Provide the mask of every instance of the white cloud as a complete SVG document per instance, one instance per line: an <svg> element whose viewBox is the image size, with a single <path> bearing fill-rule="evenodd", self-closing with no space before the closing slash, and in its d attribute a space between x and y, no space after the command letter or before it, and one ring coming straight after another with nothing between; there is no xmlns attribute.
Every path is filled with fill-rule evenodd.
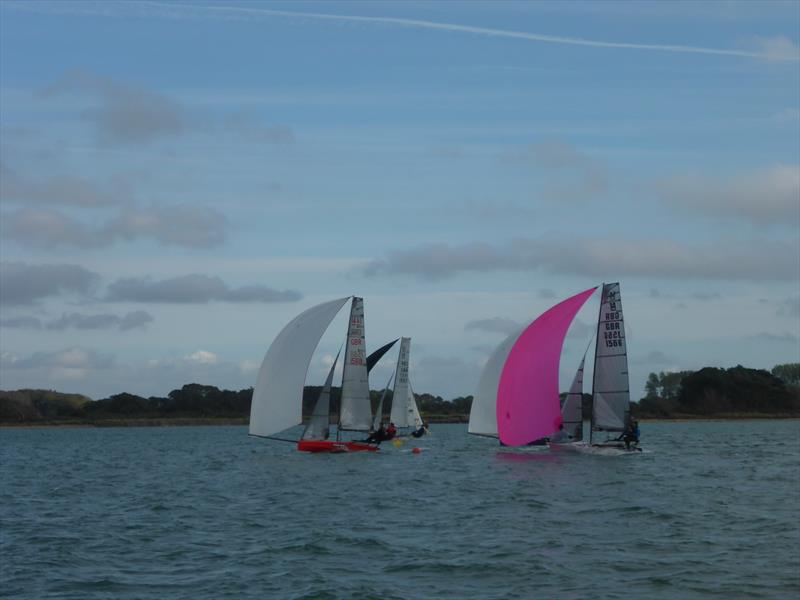
<svg viewBox="0 0 800 600"><path fill-rule="evenodd" d="M523 325L511 319L500 317L495 317L486 319L474 320L466 323L464 327L465 331L477 330L495 333L500 333L506 336L516 332L520 331Z"/></svg>
<svg viewBox="0 0 800 600"><path fill-rule="evenodd" d="M215 364L219 363L219 359L217 355L211 352L202 350L199 350L184 357L185 360L202 364Z"/></svg>

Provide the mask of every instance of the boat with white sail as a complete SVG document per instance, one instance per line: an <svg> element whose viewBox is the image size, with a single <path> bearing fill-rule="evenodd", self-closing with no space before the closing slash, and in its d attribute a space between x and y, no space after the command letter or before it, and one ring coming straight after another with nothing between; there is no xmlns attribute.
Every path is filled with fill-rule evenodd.
<svg viewBox="0 0 800 600"><path fill-rule="evenodd" d="M251 405L249 435L296 442L298 450L313 452L377 451L377 445L342 439L343 432L368 432L373 421L368 382L368 362L373 356L367 357L365 350L364 311L363 299L359 297L347 297L323 303L308 309L289 322L276 337L269 348L260 367ZM335 440L331 440L331 386L339 354L330 369L325 384L313 409L311 417L299 441L276 437L279 433L302 423L302 399L307 371L313 354L323 334L339 311L352 298L343 363L341 396Z"/></svg>

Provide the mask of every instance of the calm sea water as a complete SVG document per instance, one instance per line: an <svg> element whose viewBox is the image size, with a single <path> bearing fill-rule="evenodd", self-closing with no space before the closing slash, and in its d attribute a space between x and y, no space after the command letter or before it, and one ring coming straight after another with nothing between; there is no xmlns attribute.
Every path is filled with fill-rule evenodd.
<svg viewBox="0 0 800 600"><path fill-rule="evenodd" d="M419 454L386 446L379 454L307 455L287 444L248 437L243 427L0 430L0 552L0 596L12 598L137 599L208 598L400 599L417 598L797 598L800 590L800 421L645 423L642 442L651 452L615 457L504 451L491 440L471 437L461 425L434 425Z"/></svg>

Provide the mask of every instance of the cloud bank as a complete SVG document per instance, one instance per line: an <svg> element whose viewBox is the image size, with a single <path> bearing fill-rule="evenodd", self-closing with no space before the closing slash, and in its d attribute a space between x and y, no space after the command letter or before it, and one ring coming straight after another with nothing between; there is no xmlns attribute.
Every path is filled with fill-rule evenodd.
<svg viewBox="0 0 800 600"><path fill-rule="evenodd" d="M43 98L52 98L74 93L89 95L95 99L96 106L83 110L82 117L93 125L101 141L106 143L129 144L148 142L167 136L181 135L187 128L187 120L184 108L166 96L141 88L121 84L110 79L82 71L74 71L66 74L54 84L45 89L41 94Z"/></svg>
<svg viewBox="0 0 800 600"><path fill-rule="evenodd" d="M797 227L800 220L800 165L777 165L735 175L727 178L710 176L699 173L683 174L654 184L656 192L666 203L675 208L694 215L698 214L727 219L740 219L756 225L771 225L782 224Z"/></svg>
<svg viewBox="0 0 800 600"><path fill-rule="evenodd" d="M303 298L299 292L291 290L280 291L261 285L253 285L230 289L219 277L196 274L191 274L157 281L141 278L130 278L117 280L109 286L107 300L112 301L171 303L206 303L212 301L237 302L260 302L264 303L285 302L294 302Z"/></svg>
<svg viewBox="0 0 800 600"><path fill-rule="evenodd" d="M34 303L45 298L65 293L72 293L84 296L88 294L93 287L99 280L99 275L77 265L56 264L44 265L30 265L26 263L2 261L0 265L0 304L7 305L24 305Z"/></svg>
<svg viewBox="0 0 800 600"><path fill-rule="evenodd" d="M225 240L228 226L226 218L216 211L207 207L188 205L176 205L138 210L128 210L100 225L89 225L55 210L26 208L3 214L1 232L4 237L24 247L45 248L73 247L86 249L107 247L119 241L133 241L139 239L152 239L163 245L172 245L190 248L209 248L221 245Z"/></svg>
<svg viewBox="0 0 800 600"><path fill-rule="evenodd" d="M498 271L527 271L540 269L546 272L602 278L638 277L678 279L708 279L762 281L792 281L797 279L800 240L783 241L765 240L722 240L704 243L683 243L662 239L627 240L616 237L609 238L562 236L550 236L537 239L517 239L501 246L477 242L459 245L429 244L410 249L391 252L385 258L370 261L363 269L363 274L369 277L381 275L412 275L426 281L437 281L463 273L482 273Z"/></svg>

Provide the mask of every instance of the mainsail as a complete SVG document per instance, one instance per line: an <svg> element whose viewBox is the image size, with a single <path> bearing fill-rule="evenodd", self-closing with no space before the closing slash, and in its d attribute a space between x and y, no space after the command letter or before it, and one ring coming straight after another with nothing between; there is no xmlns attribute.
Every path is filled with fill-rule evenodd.
<svg viewBox="0 0 800 600"><path fill-rule="evenodd" d="M558 389L560 356L564 338L571 323L578 311L597 288L595 287L571 297L546 311L527 327L514 343L503 366L497 390L496 419L501 443L511 446L524 445L552 434L562 422Z"/></svg>
<svg viewBox="0 0 800 600"><path fill-rule="evenodd" d="M249 433L258 436L270 436L302 422L302 395L307 371L313 353L324 331L350 297L346 297L321 304L308 309L296 317L285 326L274 340L263 359L252 396Z"/></svg>
<svg viewBox="0 0 800 600"><path fill-rule="evenodd" d="M497 391L501 373L506 360L513 345L521 333L521 330L508 336L492 353L484 367L471 405L468 429L469 434L497 437L498 433L497 426L496 406L497 400Z"/></svg>
<svg viewBox="0 0 800 600"><path fill-rule="evenodd" d="M302 435L302 439L307 440L328 440L330 433L330 401L331 389L334 373L341 350L339 351L329 371L326 381L312 412L311 418Z"/></svg>
<svg viewBox="0 0 800 600"><path fill-rule="evenodd" d="M626 341L619 283L603 284L598 324L593 381L593 398L592 431L623 431L628 419L630 400L627 353Z"/></svg>
<svg viewBox="0 0 800 600"><path fill-rule="evenodd" d="M419 429L423 424L416 401L412 386L409 381L409 393L407 403L407 409L408 421L414 429Z"/></svg>
<svg viewBox="0 0 800 600"><path fill-rule="evenodd" d="M380 428L382 422L383 414L383 407L391 382L394 377L394 373L392 373L384 389L379 402L374 416L372 429L376 431Z"/></svg>
<svg viewBox="0 0 800 600"><path fill-rule="evenodd" d="M561 409L564 431L576 441L581 440L583 435L583 419L582 412L583 390L583 377L585 360L586 354L584 354Z"/></svg>
<svg viewBox="0 0 800 600"><path fill-rule="evenodd" d="M368 374L366 360L363 299L358 297L353 297L349 321L343 370L342 390L339 423L339 430L347 430L368 431L372 424L372 412L369 393Z"/></svg>
<svg viewBox="0 0 800 600"><path fill-rule="evenodd" d="M410 385L409 374L410 338L402 337L396 369L392 404L390 416L390 421L398 428L412 427L417 428L421 425L421 421L414 397Z"/></svg>

